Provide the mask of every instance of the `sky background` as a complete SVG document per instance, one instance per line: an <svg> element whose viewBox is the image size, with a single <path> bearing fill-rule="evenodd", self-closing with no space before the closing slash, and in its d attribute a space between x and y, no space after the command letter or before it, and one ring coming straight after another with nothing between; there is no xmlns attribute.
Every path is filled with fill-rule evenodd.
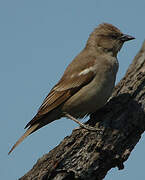
<svg viewBox="0 0 145 180"><path fill-rule="evenodd" d="M51 150L62 141L65 136L70 135L73 129L79 126L70 120L62 119L52 123L30 136L9 156L7 154L14 142L25 132L23 128L30 121L37 111L43 100L50 90L60 78L65 68L72 60L84 47L87 39L89 35L97 25L103 22L111 23L118 27L125 33L136 37L136 39L125 44L118 56L120 66L117 78L117 82L123 77L127 69L133 58L137 53L140 48L145 37L145 0L138 1L126 0L121 1L111 0L76 0L72 1L64 0L59 1L55 0L0 0L0 109L1 113L0 140L0 179L7 180L15 180L24 175L36 162L40 157ZM112 169L105 178L105 180L128 180L145 179L144 169L145 135L142 138L133 151L130 157L125 163L125 169L119 172L117 168Z"/></svg>

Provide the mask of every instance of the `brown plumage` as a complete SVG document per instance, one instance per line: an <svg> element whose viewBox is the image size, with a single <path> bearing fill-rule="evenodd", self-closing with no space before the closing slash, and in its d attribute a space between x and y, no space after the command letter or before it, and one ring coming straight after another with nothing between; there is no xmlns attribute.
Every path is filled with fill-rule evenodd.
<svg viewBox="0 0 145 180"><path fill-rule="evenodd" d="M116 75L118 68L117 54L121 48L124 42L130 40L135 39L128 35L124 35L119 29L112 25L107 23L103 23L96 28L91 34L84 49L76 57L67 68L59 82L55 85L43 102L38 111L36 115L26 126L27 130L24 134L16 143L9 152L9 155L16 146L20 144L26 137L40 128L53 121L65 116L65 112L75 118L82 118L86 115L90 114L100 108L106 103L112 92L115 83Z"/></svg>

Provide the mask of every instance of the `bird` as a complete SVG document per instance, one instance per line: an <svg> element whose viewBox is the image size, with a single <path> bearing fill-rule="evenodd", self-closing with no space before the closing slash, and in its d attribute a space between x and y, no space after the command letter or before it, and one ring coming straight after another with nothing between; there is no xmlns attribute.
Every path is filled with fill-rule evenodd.
<svg viewBox="0 0 145 180"><path fill-rule="evenodd" d="M44 126L50 123L63 117L65 117L74 121L84 128L88 130L95 130L95 128L84 124L78 120L81 119L93 113L105 105L112 93L114 87L119 65L117 57L118 52L120 51L124 43L124 42L135 39L134 37L123 33L115 26L111 24L107 23L103 23L98 25L90 35L83 50L78 54L65 70L63 75L56 85L52 89L44 100L34 118L24 127L28 129L26 131L11 148L8 154L10 154L26 137L39 129Z"/></svg>

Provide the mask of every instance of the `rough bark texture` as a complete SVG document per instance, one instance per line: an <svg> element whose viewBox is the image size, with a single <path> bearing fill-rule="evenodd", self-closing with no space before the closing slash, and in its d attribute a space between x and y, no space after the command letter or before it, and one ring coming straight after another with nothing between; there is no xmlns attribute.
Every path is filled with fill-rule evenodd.
<svg viewBox="0 0 145 180"><path fill-rule="evenodd" d="M112 98L102 109L91 115L90 120L86 123L92 126L96 126L102 129L102 133L96 132L91 132L81 128L73 131L71 135L65 138L58 146L38 160L38 161L30 171L19 180L38 180L36 179L46 180L102 180L110 169L117 166L120 170L124 168L123 162L127 160L131 152L140 139L142 134L145 130L145 43L144 41L142 48L134 59L127 72L125 76L118 84L115 88Z"/></svg>

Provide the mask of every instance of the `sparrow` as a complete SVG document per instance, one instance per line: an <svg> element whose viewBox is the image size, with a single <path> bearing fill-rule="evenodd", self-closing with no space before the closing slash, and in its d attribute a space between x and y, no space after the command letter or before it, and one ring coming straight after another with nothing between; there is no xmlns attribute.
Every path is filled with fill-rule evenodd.
<svg viewBox="0 0 145 180"><path fill-rule="evenodd" d="M77 120L89 115L104 106L111 94L115 85L116 76L118 69L119 63L118 65L117 55L124 43L124 42L135 39L135 38L129 35L124 34L116 27L111 24L107 23L102 23L91 33L88 39L85 47L74 59L68 66L65 71L63 75L59 81L51 90L47 96L44 100L37 113L34 117L26 126L27 130L14 145L11 149L8 154L9 154L13 151L15 147L19 145L26 137L42 127L50 123L63 117L69 118L76 122L82 127L88 130L95 130L94 128L86 125Z"/></svg>

